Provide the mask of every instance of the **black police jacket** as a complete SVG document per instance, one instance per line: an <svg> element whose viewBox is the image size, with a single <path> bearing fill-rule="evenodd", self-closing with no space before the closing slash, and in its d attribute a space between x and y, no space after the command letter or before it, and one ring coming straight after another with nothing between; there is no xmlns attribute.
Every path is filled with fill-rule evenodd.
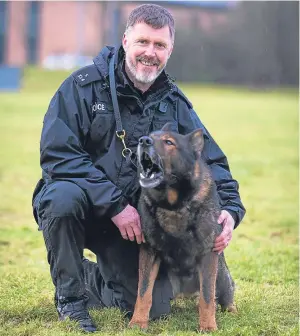
<svg viewBox="0 0 300 336"><path fill-rule="evenodd" d="M234 218L237 226L245 215L245 210L240 198L238 182L232 178L226 157L199 119L189 101L164 71L144 95L134 88L124 71L124 48L105 47L94 60L94 64L85 67L73 73L64 81L51 100L44 120L40 145L40 160L42 171L42 179L44 183L60 180L73 182L83 189L93 205L96 216L104 216L111 217L119 213L130 203L134 203L134 198L139 188L136 171L132 163L125 160L121 153L123 148L120 139L116 137L116 126L109 86L108 65L112 53L116 53L115 63L116 87L123 127L126 132L125 140L128 147L135 151L140 137L154 130L159 130L167 122L172 122L175 130L182 134L186 134L197 128L203 128L205 140L203 155L212 172L217 188L222 209L228 210Z"/></svg>

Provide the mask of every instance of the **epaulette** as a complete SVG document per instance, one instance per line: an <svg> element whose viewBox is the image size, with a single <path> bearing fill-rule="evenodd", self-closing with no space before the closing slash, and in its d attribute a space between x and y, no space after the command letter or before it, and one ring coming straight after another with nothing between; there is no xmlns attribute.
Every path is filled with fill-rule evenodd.
<svg viewBox="0 0 300 336"><path fill-rule="evenodd" d="M101 75L94 64L93 64L86 66L74 72L72 75L77 83L81 86L84 86L92 82L98 81L103 79Z"/></svg>
<svg viewBox="0 0 300 336"><path fill-rule="evenodd" d="M193 108L193 104L191 102L177 86L176 87L173 91L173 94L178 96L186 102L186 103L189 107L191 109Z"/></svg>

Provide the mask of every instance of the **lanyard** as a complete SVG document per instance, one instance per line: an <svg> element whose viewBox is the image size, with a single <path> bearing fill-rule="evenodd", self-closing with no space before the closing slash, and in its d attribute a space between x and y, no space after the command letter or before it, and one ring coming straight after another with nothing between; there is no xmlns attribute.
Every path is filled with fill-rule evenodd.
<svg viewBox="0 0 300 336"><path fill-rule="evenodd" d="M112 99L113 107L116 123L116 133L117 137L121 140L123 145L122 156L128 160L130 160L132 164L136 167L136 163L132 161L136 159L136 154L132 153L131 149L126 146L125 139L126 132L123 128L121 118L118 102L117 98L115 82L114 66L115 54L113 54L110 61L109 66L109 74L110 90Z"/></svg>

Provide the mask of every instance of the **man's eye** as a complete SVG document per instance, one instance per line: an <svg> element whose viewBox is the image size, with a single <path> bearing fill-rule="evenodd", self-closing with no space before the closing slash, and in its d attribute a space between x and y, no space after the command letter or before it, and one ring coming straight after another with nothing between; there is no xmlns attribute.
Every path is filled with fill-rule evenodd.
<svg viewBox="0 0 300 336"><path fill-rule="evenodd" d="M139 40L138 42L141 44L146 44L148 42L145 40Z"/></svg>
<svg viewBox="0 0 300 336"><path fill-rule="evenodd" d="M165 48L165 45L161 43L158 43L156 44L158 48L162 49Z"/></svg>
<svg viewBox="0 0 300 336"><path fill-rule="evenodd" d="M174 144L171 140L167 139L166 141L165 139L165 143L168 145L174 145Z"/></svg>

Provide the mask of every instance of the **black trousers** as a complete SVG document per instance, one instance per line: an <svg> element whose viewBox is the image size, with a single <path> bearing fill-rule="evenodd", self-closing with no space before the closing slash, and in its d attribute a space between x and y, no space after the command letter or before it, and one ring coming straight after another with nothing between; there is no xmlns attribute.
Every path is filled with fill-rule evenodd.
<svg viewBox="0 0 300 336"><path fill-rule="evenodd" d="M58 297L73 298L88 295L88 307L118 307L129 314L133 312L137 292L138 276L138 257L139 247L137 243L124 240L116 227L109 218L95 218L92 207L83 190L74 183L61 181L57 181L43 186L33 200L33 208L34 216L43 235L46 247L51 276ZM150 318L157 318L170 312L170 301L172 297L171 285L167 275L162 266L155 284L153 294L153 304L150 314ZM97 264L82 257L85 248L90 250L97 256Z"/></svg>

